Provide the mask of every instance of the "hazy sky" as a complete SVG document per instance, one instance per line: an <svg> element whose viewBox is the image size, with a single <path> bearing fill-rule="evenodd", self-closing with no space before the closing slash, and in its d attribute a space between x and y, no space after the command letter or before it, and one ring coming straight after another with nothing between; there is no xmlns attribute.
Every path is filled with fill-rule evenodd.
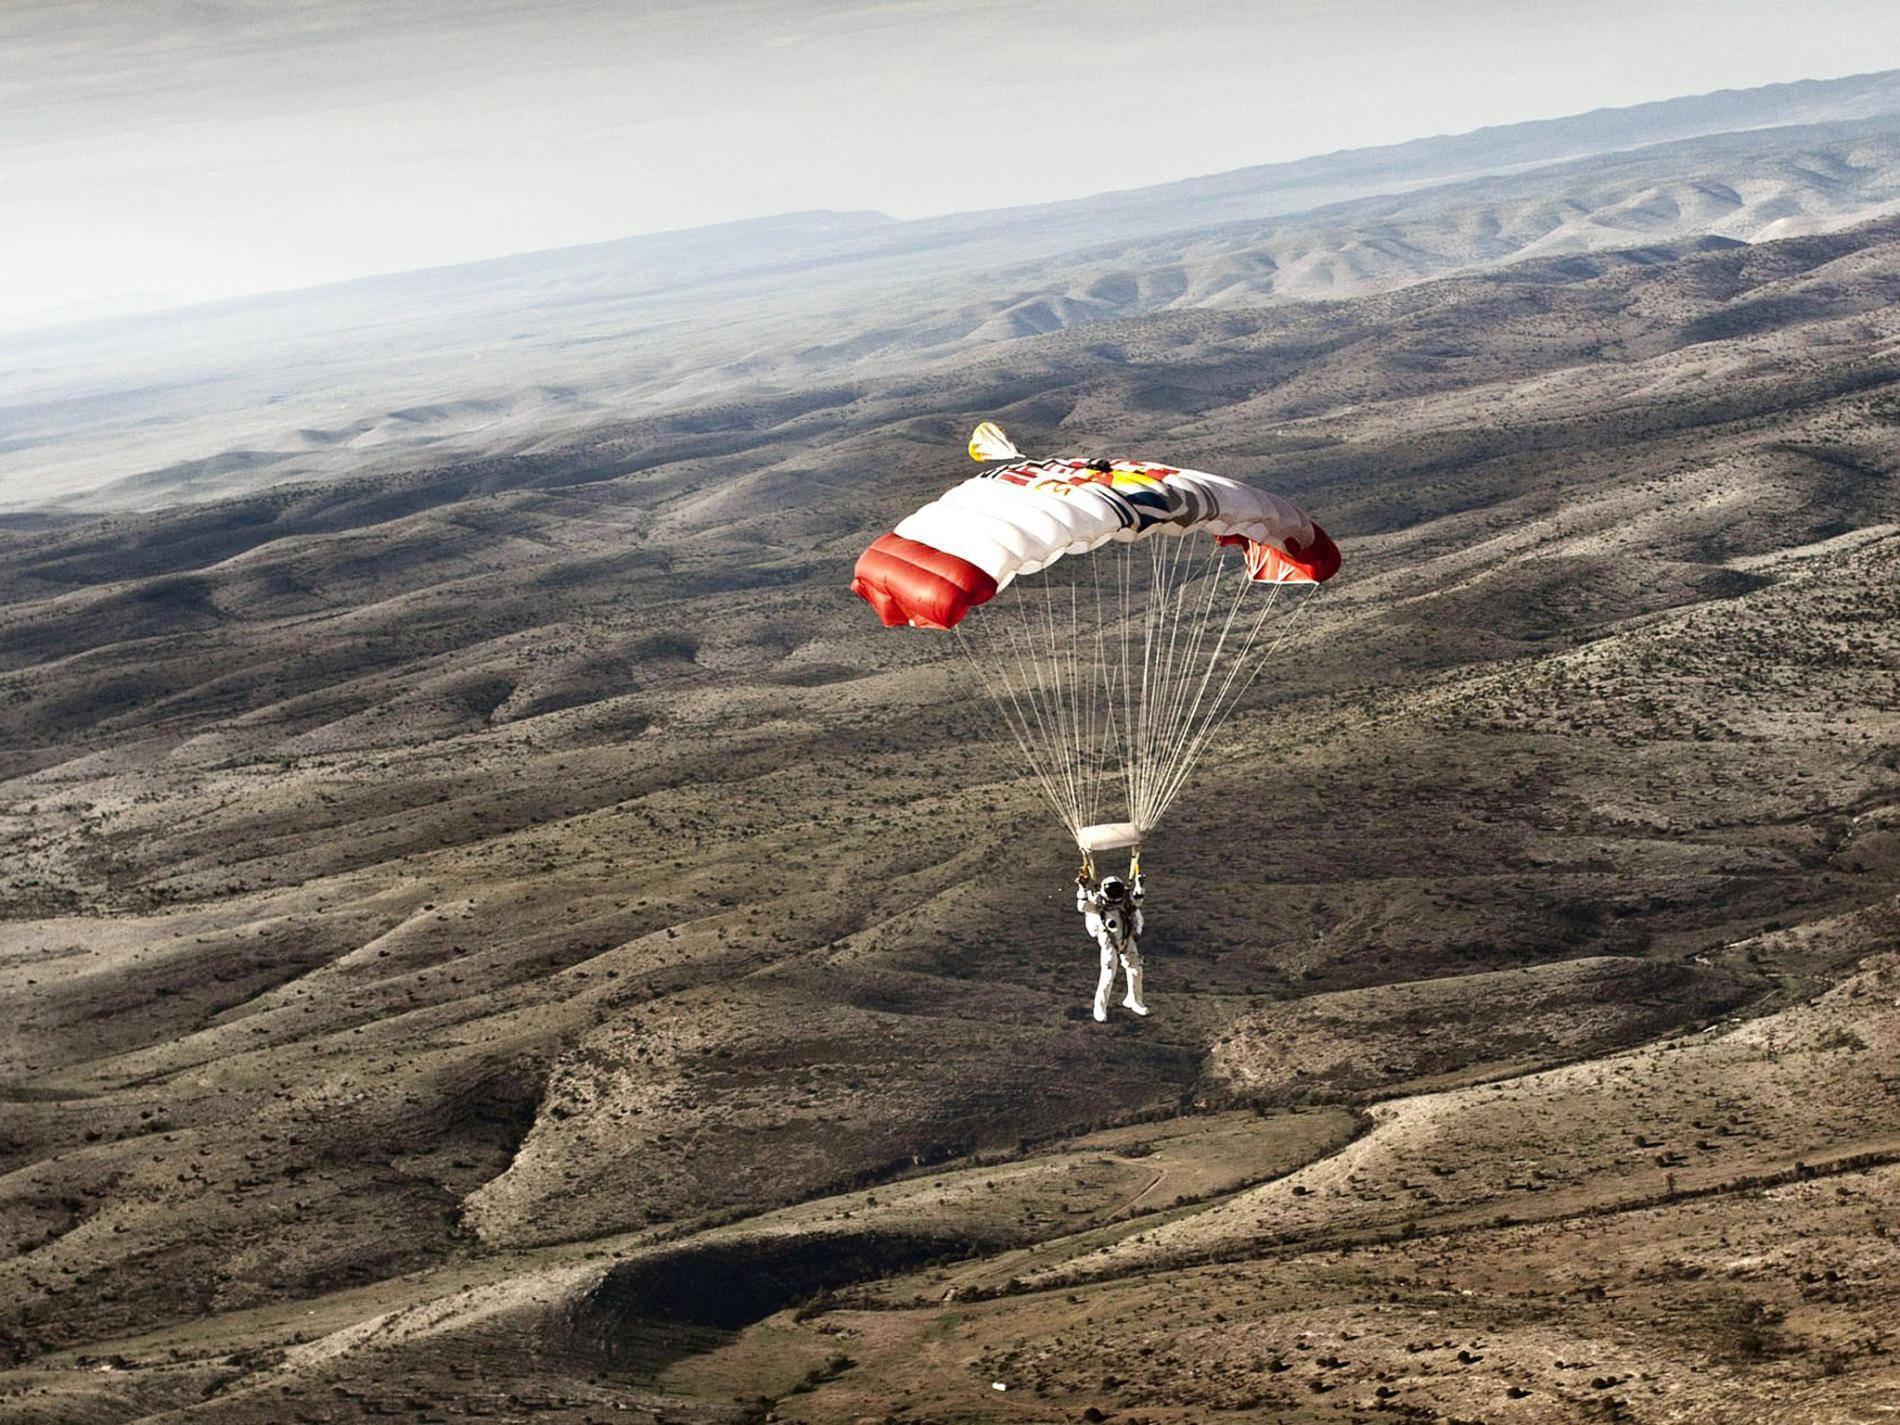
<svg viewBox="0 0 1900 1425"><path fill-rule="evenodd" d="M140 298L195 300L804 208L871 208L911 216L1075 196L1325 151L1718 89L1900 67L1900 4L1887 0L1077 0L692 0L0 0L0 325L48 308Z"/></svg>

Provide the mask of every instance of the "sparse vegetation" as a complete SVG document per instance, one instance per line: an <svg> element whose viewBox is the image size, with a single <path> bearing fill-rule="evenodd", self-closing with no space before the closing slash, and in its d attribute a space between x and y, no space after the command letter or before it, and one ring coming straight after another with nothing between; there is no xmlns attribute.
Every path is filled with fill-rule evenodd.
<svg viewBox="0 0 1900 1425"><path fill-rule="evenodd" d="M103 522L61 518L0 533L0 997L2 1410L26 1420L530 1417L833 1420L1204 1416L1771 1420L1884 1397L1895 1317L1896 884L1900 882L1900 509L1895 226L1761 246L1553 258L1350 303L1280 310L1188 311L1037 337L955 363L627 422L536 450ZM1084 1018L1091 956L1061 897L1072 869L943 640L880 631L841 586L864 535L944 482L974 414L1063 445L1113 442L1261 477L1321 511L1349 560L1149 851L1153 1020L1098 1029Z"/></svg>

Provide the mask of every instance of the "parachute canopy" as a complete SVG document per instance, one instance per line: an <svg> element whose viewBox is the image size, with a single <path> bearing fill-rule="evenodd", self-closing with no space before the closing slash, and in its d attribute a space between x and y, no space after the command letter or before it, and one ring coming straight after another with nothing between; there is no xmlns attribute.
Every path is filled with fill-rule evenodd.
<svg viewBox="0 0 1900 1425"><path fill-rule="evenodd" d="M1216 729L1232 714L1292 621L1272 617L1285 586L1316 586L1339 570L1340 552L1323 530L1287 500L1223 476L1136 460L1024 459L999 426L987 421L973 433L968 452L977 461L1009 461L950 489L873 542L858 560L852 586L888 625L950 630L1045 797L1085 854L1140 845L1183 786ZM962 625L971 609L996 599L996 611Z"/></svg>
<svg viewBox="0 0 1900 1425"><path fill-rule="evenodd" d="M972 607L987 602L1019 576L1037 573L1061 558L1161 535L1205 534L1244 547L1249 576L1257 582L1323 582L1339 568L1339 552L1328 536L1302 512L1281 498L1222 476L1133 460L1051 459L1010 464L966 480L902 521L864 551L851 587L875 609L887 626L955 628ZM986 422L972 441L971 451L1013 448L995 425Z"/></svg>

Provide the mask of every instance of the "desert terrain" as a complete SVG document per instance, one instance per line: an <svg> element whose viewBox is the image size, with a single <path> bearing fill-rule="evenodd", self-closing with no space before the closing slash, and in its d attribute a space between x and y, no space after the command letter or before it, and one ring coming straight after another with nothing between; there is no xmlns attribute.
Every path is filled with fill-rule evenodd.
<svg viewBox="0 0 1900 1425"><path fill-rule="evenodd" d="M142 510L238 495L296 479L398 474L505 456L564 454L627 414L728 405L784 410L826 384L943 378L1021 338L1164 312L1199 312L1361 296L1522 260L1710 238L1746 243L1834 230L1900 211L1900 70L1697 96L1331 154L1064 202L898 221L878 212L808 212L372 278L150 314L0 334L0 512Z"/></svg>
<svg viewBox="0 0 1900 1425"><path fill-rule="evenodd" d="M688 393L497 446L134 509L21 508L0 544L0 1420L24 1422L761 1421L1877 1421L1900 1406L1900 623L1900 220L1785 236L1695 231L1528 253L1337 300L1160 304L702 400ZM1147 849L1150 1019L1087 1020L1095 956L1072 912L1073 860L947 639L882 627L844 585L864 543L968 469L962 439L987 416L1035 450L1113 451L1248 476L1312 509L1346 557ZM1752 147L1779 164L1813 135Z"/></svg>

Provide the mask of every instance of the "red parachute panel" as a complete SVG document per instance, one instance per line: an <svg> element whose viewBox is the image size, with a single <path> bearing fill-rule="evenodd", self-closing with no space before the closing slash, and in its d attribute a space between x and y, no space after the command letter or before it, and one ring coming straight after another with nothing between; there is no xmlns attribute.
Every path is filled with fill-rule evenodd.
<svg viewBox="0 0 1900 1425"><path fill-rule="evenodd" d="M1338 572L1341 564L1340 550L1324 531L1315 523L1313 540L1302 546L1290 542L1285 552L1241 535L1216 535L1216 542L1222 545L1244 546L1249 574L1253 580L1261 582L1301 582L1322 583Z"/></svg>
<svg viewBox="0 0 1900 1425"><path fill-rule="evenodd" d="M973 606L989 601L998 590L995 579L973 564L957 556L889 532L879 538L859 557L850 589L871 604L886 626L906 625L939 629L953 628Z"/></svg>

